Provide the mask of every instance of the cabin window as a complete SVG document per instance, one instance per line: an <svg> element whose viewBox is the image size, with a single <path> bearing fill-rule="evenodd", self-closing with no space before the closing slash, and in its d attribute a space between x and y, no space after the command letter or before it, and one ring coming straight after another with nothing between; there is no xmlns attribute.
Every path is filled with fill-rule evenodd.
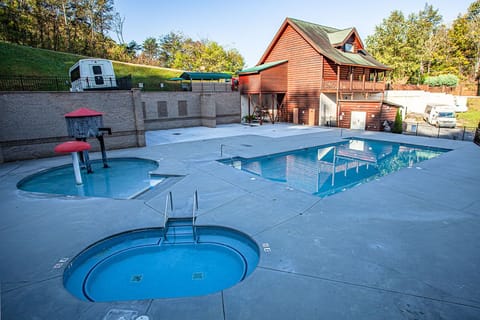
<svg viewBox="0 0 480 320"><path fill-rule="evenodd" d="M187 116L187 101L185 100L181 100L179 101L178 102L178 115L181 116Z"/></svg>
<svg viewBox="0 0 480 320"><path fill-rule="evenodd" d="M344 47L344 51L347 52L354 52L354 45L351 43L345 43Z"/></svg>
<svg viewBox="0 0 480 320"><path fill-rule="evenodd" d="M92 65L93 74L96 75L101 75L102 73L102 71L101 66L97 65L93 66Z"/></svg>
<svg viewBox="0 0 480 320"><path fill-rule="evenodd" d="M80 69L78 65L77 67L72 70L70 74L71 83L72 82L73 82L79 79L80 79Z"/></svg>

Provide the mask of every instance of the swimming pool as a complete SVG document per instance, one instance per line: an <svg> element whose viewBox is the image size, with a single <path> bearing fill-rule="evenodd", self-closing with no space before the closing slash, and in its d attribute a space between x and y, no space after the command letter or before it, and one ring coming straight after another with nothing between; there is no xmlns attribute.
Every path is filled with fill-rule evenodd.
<svg viewBox="0 0 480 320"><path fill-rule="evenodd" d="M253 239L237 230L216 226L195 226L195 237L184 230L189 226L174 230L170 228L166 236L163 228L153 228L130 231L102 240L81 252L67 267L64 272L64 287L78 299L95 302L137 300L196 296L214 293L230 287L243 280L256 268L259 258L259 248Z"/></svg>
<svg viewBox="0 0 480 320"><path fill-rule="evenodd" d="M83 184L77 186L72 164L68 164L44 170L29 176L23 179L17 183L17 188L24 191L63 195L95 197L104 197L122 199L127 199L132 198L148 190L159 183L164 181L165 177L150 174L150 172L158 168L158 163L152 160L139 158L112 158L108 160L109 168L103 168L103 164L102 160L92 160L91 162L93 173L87 173L85 169L82 169L81 173Z"/></svg>
<svg viewBox="0 0 480 320"><path fill-rule="evenodd" d="M290 187L322 197L334 194L407 167L412 168L418 163L438 156L451 150L421 146L355 138L350 138L338 143L297 150L248 159L239 157L221 160L221 162L246 172L274 181L284 183Z"/></svg>

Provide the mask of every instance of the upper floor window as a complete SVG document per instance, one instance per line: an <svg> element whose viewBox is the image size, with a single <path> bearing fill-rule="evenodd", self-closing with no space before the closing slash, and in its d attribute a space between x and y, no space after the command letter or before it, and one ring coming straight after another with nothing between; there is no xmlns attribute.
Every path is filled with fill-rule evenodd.
<svg viewBox="0 0 480 320"><path fill-rule="evenodd" d="M345 43L344 46L344 51L347 52L354 52L354 45L351 43Z"/></svg>

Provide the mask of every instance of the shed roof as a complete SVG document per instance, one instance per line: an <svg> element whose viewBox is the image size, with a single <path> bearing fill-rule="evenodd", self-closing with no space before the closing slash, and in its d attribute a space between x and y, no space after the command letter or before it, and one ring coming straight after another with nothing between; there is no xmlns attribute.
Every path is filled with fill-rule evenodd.
<svg viewBox="0 0 480 320"><path fill-rule="evenodd" d="M289 61L287 60L282 60L278 61L270 62L263 64L259 65L249 68L244 69L238 72L240 74L244 74L259 73L259 72L270 68L284 63Z"/></svg>
<svg viewBox="0 0 480 320"><path fill-rule="evenodd" d="M181 78L185 80L214 80L227 79L231 79L232 75L225 73L219 73L199 72L185 72L180 75L180 79Z"/></svg>
<svg viewBox="0 0 480 320"><path fill-rule="evenodd" d="M344 65L368 67L384 70L392 69L381 63L374 58L366 51L362 47L358 53L354 53L344 52L335 48L334 45L342 44L354 33L360 41L360 38L355 28L339 29L320 25L292 18L286 18L282 26L277 34L262 57L260 63L264 61L275 44L281 36L283 30L289 25L293 28L318 52L329 59L340 65Z"/></svg>

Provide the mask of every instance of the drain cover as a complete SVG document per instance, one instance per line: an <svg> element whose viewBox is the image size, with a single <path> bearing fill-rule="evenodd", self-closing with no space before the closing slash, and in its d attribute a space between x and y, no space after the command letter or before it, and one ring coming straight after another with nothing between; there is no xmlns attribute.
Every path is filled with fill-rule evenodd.
<svg viewBox="0 0 480 320"><path fill-rule="evenodd" d="M202 272L194 272L192 275L192 280L203 280L204 278L204 273Z"/></svg>
<svg viewBox="0 0 480 320"><path fill-rule="evenodd" d="M131 280L131 282L141 282L143 277L143 275L139 274L137 275L132 275Z"/></svg>
<svg viewBox="0 0 480 320"><path fill-rule="evenodd" d="M103 320L133 320L137 319L138 312L133 310L115 309L110 309L106 315L104 316Z"/></svg>
<svg viewBox="0 0 480 320"><path fill-rule="evenodd" d="M181 133L175 132L176 133L172 133L172 135L181 135Z"/></svg>

